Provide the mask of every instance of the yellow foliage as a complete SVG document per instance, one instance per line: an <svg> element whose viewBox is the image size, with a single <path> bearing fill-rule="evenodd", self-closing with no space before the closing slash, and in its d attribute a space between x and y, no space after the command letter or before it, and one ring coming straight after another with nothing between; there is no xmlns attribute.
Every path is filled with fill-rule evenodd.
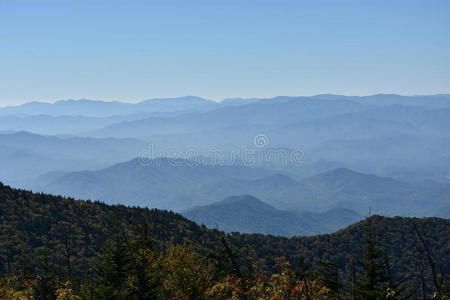
<svg viewBox="0 0 450 300"><path fill-rule="evenodd" d="M261 276L257 276L255 280L249 283L245 287L240 279L228 276L225 280L214 285L208 292L210 299L221 300L229 299L232 300L239 300L243 298L250 300L288 300L292 299L305 300L323 300L334 299L330 289L326 288L318 280L308 280L299 278L288 263L284 263L280 265L281 269L279 273L274 274L268 278Z"/></svg>
<svg viewBox="0 0 450 300"><path fill-rule="evenodd" d="M183 246L173 246L164 258L162 265L164 272L163 286L164 292L168 299L172 298L179 299L203 299L210 284L213 281L214 269L212 265L205 261L203 257L193 251L189 247Z"/></svg>
<svg viewBox="0 0 450 300"><path fill-rule="evenodd" d="M81 300L81 297L80 297L76 295L75 294L71 286L70 282L67 282L63 284L62 285L56 292L56 300Z"/></svg>
<svg viewBox="0 0 450 300"><path fill-rule="evenodd" d="M0 299L5 300L29 300L33 299L32 294L32 280L20 279L16 276L7 276L0 278Z"/></svg>

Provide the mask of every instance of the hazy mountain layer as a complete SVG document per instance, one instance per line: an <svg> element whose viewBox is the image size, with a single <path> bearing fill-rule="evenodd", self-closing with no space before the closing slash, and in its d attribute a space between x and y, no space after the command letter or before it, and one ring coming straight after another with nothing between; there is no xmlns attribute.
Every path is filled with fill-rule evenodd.
<svg viewBox="0 0 450 300"><path fill-rule="evenodd" d="M255 196L275 208L286 210L323 212L335 208L345 208L353 210L362 215L368 214L370 208L373 213L388 215L419 216L435 216L437 209L450 202L449 186L445 184L424 183L420 185L406 183L390 178L360 173L344 168L340 168L298 181L271 170L240 165L229 166L196 164L186 160L158 159L145 162L139 159L130 161L97 171L89 171L68 173L48 179L49 184L34 188L51 193L60 194L82 199L92 199L118 203L171 209L179 211L191 208L196 205L211 204L229 196L246 194Z"/></svg>
<svg viewBox="0 0 450 300"><path fill-rule="evenodd" d="M9 183L18 183L23 184L29 181L34 181L35 177L54 171L69 171L102 168L121 161L126 161L138 156L141 152L147 148L144 142L131 139L118 139L112 138L102 139L98 139L78 137L61 137L37 135L25 132L19 132L15 133L0 134L0 160L1 164L0 173L0 179Z"/></svg>
<svg viewBox="0 0 450 300"><path fill-rule="evenodd" d="M268 170L235 165L231 166L225 166L194 164L186 160L161 158L148 161L137 159L97 171L88 171L67 173L55 179L49 184L40 188L50 193L71 196L81 199L89 199L105 201L109 203L117 203L180 210L187 209L194 206L208 203L219 200L212 197L209 192L209 187L219 182L234 178L242 180L257 179L274 173Z"/></svg>
<svg viewBox="0 0 450 300"><path fill-rule="evenodd" d="M215 105L215 102L198 97L188 96L187 97L160 99L152 99L143 101L135 104L115 101L103 101L82 99L78 100L62 100L54 103L32 102L17 106L12 106L0 108L0 115L40 115L42 114L54 116L75 116L98 117L105 117L119 115L123 115L147 112L171 112L187 110L203 110Z"/></svg>
<svg viewBox="0 0 450 300"><path fill-rule="evenodd" d="M361 216L350 210L337 208L323 213L298 213L290 211L279 210L271 206L252 196L246 195L244 196L234 196L209 205L193 208L181 214L186 217L194 221L199 224L203 224L211 228L216 228L228 232L256 233L269 234L283 236L301 236L329 233L334 232L344 227L361 220Z"/></svg>

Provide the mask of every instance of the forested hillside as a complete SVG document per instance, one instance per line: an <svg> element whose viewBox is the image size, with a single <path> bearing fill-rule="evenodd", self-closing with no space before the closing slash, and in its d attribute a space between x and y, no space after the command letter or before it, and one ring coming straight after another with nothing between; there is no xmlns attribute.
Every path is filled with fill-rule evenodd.
<svg viewBox="0 0 450 300"><path fill-rule="evenodd" d="M246 277L249 287L255 272L269 276L280 267L280 257L284 258L294 270L308 270L308 279L313 281L313 270L320 270L324 260L336 267L342 286L342 293L350 288L348 279L353 273L358 280L363 280L365 272L364 264L359 263L367 254L368 240L376 243L376 248L384 249L383 257L373 254L383 267L387 265L393 281L398 282L405 280L411 293L419 293L422 280L426 283L426 294L434 290L433 273L427 261L429 256L436 268L434 274L446 273L450 272L450 220L434 218L423 219L372 217L333 234L308 237L285 238L273 236L252 234L238 234L224 235L218 231L199 226L178 214L166 211L120 206L111 206L100 203L80 201L42 194L36 194L0 185L0 218L1 274L11 276L27 276L31 281L50 273L62 280L72 280L75 290L95 281L97 289L100 284L97 277L101 276L100 267L116 248L125 255L124 262L132 258L127 245L132 245L142 237L151 241L153 252L162 253L165 263L172 254L174 259L183 253L195 260L208 257L209 263L197 272L206 272L215 265L218 269L207 276L210 283L208 290L217 284L225 284L222 280L232 280L226 275ZM180 266L175 263L172 275L183 281L177 271ZM299 266L294 263L299 257L303 263ZM115 295L112 299L130 299ZM179 299L199 299L194 297L180 297ZM3 280L11 277L3 277L2 285L9 284ZM183 246L182 248L173 248L173 244ZM369 232L366 226L371 223ZM445 287L441 285L442 294ZM373 231L373 236L367 234Z"/></svg>

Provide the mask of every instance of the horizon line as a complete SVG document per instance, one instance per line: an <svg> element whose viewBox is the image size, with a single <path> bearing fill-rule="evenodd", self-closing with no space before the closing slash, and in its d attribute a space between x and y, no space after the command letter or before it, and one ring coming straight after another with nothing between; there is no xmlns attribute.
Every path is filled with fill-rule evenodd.
<svg viewBox="0 0 450 300"><path fill-rule="evenodd" d="M323 96L331 96L354 97L361 97L359 98L383 95L410 97L440 96L450 96L450 92L438 92L440 93L424 94L410 94L388 93L362 94L357 95L341 94L325 93L306 95L279 95L275 96L253 97L229 97L218 99L209 98L200 96L190 95L167 97L154 97L141 100L138 100L134 102L125 100L109 100L89 98L85 98L71 99L73 98L54 100L34 100L22 102L18 104L14 104L2 106L0 108L16 107L32 103L47 104L55 104L60 102L71 101L85 101L110 103L138 104L146 101L159 100L172 100L192 97L195 98L200 98L209 101L220 103L226 100L240 99L241 100L254 100L252 99L268 100L280 97L302 98L303 97L307 98Z"/></svg>

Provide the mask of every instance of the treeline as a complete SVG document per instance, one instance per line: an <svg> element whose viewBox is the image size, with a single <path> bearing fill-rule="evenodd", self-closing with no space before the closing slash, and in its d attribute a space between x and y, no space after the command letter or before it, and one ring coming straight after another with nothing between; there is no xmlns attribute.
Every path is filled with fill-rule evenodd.
<svg viewBox="0 0 450 300"><path fill-rule="evenodd" d="M449 271L450 249L450 221L441 219L418 219L373 217L334 234L292 239L261 235L224 234L195 224L172 212L107 205L27 192L0 185L0 299L370 299L447 299L449 293L446 275Z"/></svg>
<svg viewBox="0 0 450 300"><path fill-rule="evenodd" d="M139 226L138 232L131 236L122 227L105 242L104 249L91 267L80 277L73 277L72 263L76 258L71 256L71 247L70 240L66 241L64 252L66 263L63 274L59 273L53 267L51 249L45 249L49 252L38 264L33 273L6 274L0 278L0 299L8 300L21 299L54 299L58 300L99 299L243 299L304 299L308 300L331 299L377 300L386 299L450 299L450 283L446 282L444 274L439 273L424 239L422 248L417 250L423 255L422 268L428 263L435 281L433 287L428 287L423 272L420 292L394 277L387 254L377 246L371 218L366 221L365 243L363 249L363 258L352 262L354 269L350 278L342 278L338 265L331 261L320 261L318 267L314 269L307 265L303 257L279 257L275 272L271 273L266 272L255 263L245 266L240 265L234 252L225 235L221 235L222 251L200 254L188 246L172 245L166 249L161 249L149 234L149 223L145 222ZM359 277L356 273L356 264L363 270Z"/></svg>

